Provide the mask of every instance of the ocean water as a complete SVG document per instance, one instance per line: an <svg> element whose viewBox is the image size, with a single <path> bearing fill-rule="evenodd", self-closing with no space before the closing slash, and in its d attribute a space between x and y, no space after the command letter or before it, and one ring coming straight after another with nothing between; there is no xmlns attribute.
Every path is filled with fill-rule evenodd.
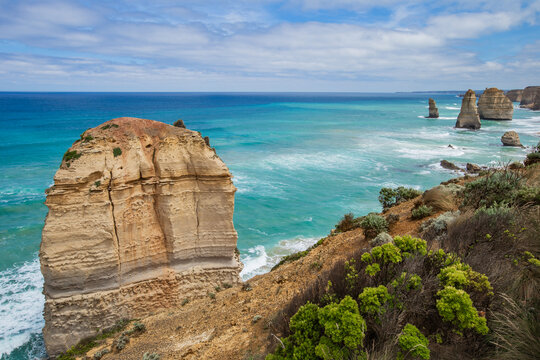
<svg viewBox="0 0 540 360"><path fill-rule="evenodd" d="M379 189L384 186L410 186L420 189L428 188L456 175L439 167L440 160L445 159L461 164L472 162L484 165L496 165L525 157L526 149L501 147L500 137L506 130L518 131L523 145L532 146L539 142L540 113L516 108L513 121L483 121L480 131L457 130L453 128L462 101L454 94L359 94L123 93L0 93L0 360L33 359L46 357L40 332L43 325L42 309L44 300L38 257L41 230L46 214L44 190L52 184L52 179L66 149L87 129L115 117L130 116L154 119L170 123L182 117L188 127L210 137L212 145L231 170L237 189L234 222L239 235L238 246L245 266L241 276L247 278L268 271L282 256L306 248L327 234L344 213L352 212L358 215L380 210L377 198ZM426 119L428 96L436 100L441 117L437 119Z"/></svg>

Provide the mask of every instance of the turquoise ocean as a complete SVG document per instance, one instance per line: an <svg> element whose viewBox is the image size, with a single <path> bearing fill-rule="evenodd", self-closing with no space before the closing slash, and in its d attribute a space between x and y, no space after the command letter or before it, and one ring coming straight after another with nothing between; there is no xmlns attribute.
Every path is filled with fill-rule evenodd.
<svg viewBox="0 0 540 360"><path fill-rule="evenodd" d="M377 199L380 187L402 185L425 190L457 174L439 167L440 160L447 159L459 165L472 162L482 165L499 165L524 157L528 149L502 147L499 139L505 131L514 130L519 133L523 144L530 147L540 140L540 113L517 108L516 103L513 121L483 121L480 131L457 130L453 128L462 102L456 93L401 93L397 94L347 93L340 94L260 93L0 93L0 359L33 359L46 357L40 333L44 323L42 313L44 301L38 255L42 227L47 211L44 191L49 186L66 150L83 131L115 117L129 116L153 119L169 123L181 118L189 128L209 137L218 154L230 168L237 188L234 221L239 236L238 245L245 266L242 275L245 279L267 271L284 255L304 249L326 235L343 214L350 212L360 215L381 209ZM426 119L428 96L436 100L441 117L437 119Z"/></svg>

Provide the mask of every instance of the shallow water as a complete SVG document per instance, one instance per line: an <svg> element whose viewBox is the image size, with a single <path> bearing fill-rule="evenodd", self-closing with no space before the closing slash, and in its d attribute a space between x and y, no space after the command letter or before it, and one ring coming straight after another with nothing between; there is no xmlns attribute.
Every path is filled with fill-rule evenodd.
<svg viewBox="0 0 540 360"><path fill-rule="evenodd" d="M517 130L523 144L530 146L539 142L540 113L516 108L513 121L483 121L480 131L453 130L462 100L455 95L418 94L226 94L10 93L0 93L0 221L0 349L1 359L32 359L44 356L41 336L43 297L37 255L42 227L46 212L44 190L48 187L65 151L82 132L114 117L127 116L143 117L170 123L181 117L188 127L210 137L212 145L231 170L237 188L234 223L239 235L238 245L245 266L242 276L246 278L267 271L284 255L307 248L328 232L344 213L353 212L358 215L380 210L377 198L380 187L401 185L427 189L455 175L437 165L444 158L460 164L472 162L484 165L495 165L524 157L526 149L501 147L500 137L507 130ZM436 100L441 117L437 119L426 119L428 96Z"/></svg>

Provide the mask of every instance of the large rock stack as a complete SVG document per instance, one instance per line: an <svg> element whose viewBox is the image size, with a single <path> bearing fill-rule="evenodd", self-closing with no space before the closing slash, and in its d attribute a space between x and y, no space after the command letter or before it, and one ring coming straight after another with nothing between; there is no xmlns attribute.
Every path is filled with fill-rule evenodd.
<svg viewBox="0 0 540 360"><path fill-rule="evenodd" d="M455 127L458 128L479 129L481 126L480 119L477 111L475 91L469 89L465 94L462 100L462 104L460 113L458 116L457 121Z"/></svg>
<svg viewBox="0 0 540 360"><path fill-rule="evenodd" d="M429 99L429 113L428 118L438 118L439 116L439 112L435 102L434 99L430 98Z"/></svg>
<svg viewBox="0 0 540 360"><path fill-rule="evenodd" d="M478 102L478 111L480 119L501 120L511 120L513 115L513 106L512 101L505 96L503 91L496 88L489 88L484 91Z"/></svg>
<svg viewBox="0 0 540 360"><path fill-rule="evenodd" d="M130 118L119 118L87 131L70 148L54 178L54 184L47 192L46 205L50 208L43 231L40 255L46 301L44 313L45 318L44 337L49 355L53 356L123 318L135 319L161 308L177 306L186 298L205 294L222 283L238 284L241 265L235 250L237 234L233 226L234 187L227 167L197 132L149 120Z"/></svg>
<svg viewBox="0 0 540 360"><path fill-rule="evenodd" d="M507 91L506 96L513 102L521 102L523 91L522 89L513 89L515 90L511 90Z"/></svg>
<svg viewBox="0 0 540 360"><path fill-rule="evenodd" d="M532 110L540 110L540 86L528 86L523 91L522 98L520 103L520 107L524 108L528 108Z"/></svg>

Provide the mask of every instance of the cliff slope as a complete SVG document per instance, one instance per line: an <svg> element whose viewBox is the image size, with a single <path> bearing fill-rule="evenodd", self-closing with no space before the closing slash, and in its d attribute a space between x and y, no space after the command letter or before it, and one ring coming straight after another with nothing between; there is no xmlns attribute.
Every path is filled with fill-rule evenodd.
<svg viewBox="0 0 540 360"><path fill-rule="evenodd" d="M503 91L496 88L489 88L484 91L478 102L478 111L480 119L503 120L511 120L513 115L513 105L509 98L505 95Z"/></svg>
<svg viewBox="0 0 540 360"><path fill-rule="evenodd" d="M44 278L45 310L44 338L49 355L53 356L123 318L137 318L161 308L178 306L185 297L202 295L221 282L238 283L241 265L235 252L237 235L232 222L235 190L227 167L197 132L150 120L131 118L117 118L83 133L66 154L54 178L54 186L47 190L46 205L50 208L43 231L40 253L41 267Z"/></svg>

